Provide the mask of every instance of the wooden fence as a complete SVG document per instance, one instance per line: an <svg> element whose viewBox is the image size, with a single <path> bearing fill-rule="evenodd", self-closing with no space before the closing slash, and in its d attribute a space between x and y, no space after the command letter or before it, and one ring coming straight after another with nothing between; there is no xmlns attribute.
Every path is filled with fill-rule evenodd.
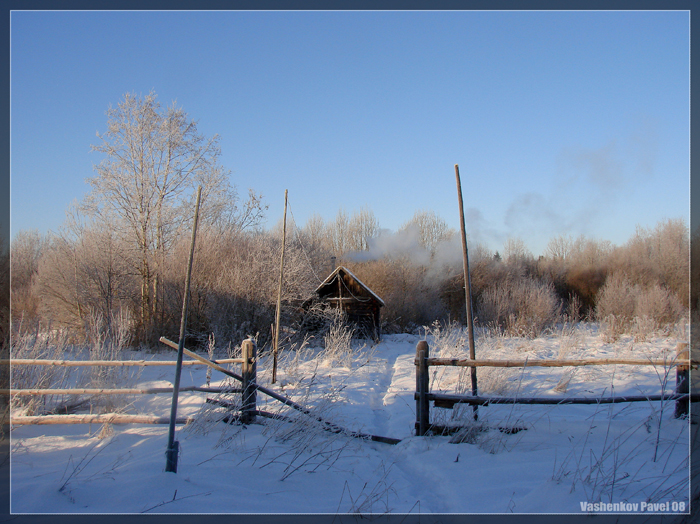
<svg viewBox="0 0 700 524"><path fill-rule="evenodd" d="M700 362L689 360L688 343L680 343L676 349L676 355L672 360L666 359L590 359L568 360L506 360L429 358L429 345L425 340L417 343L415 360L416 370L416 416L415 429L417 437L425 435L431 430L430 419L430 401L434 402L435 407L452 408L458 403L486 406L490 404L547 404L551 405L576 404L596 404L647 401L675 401L675 418L687 417L689 412L689 402L700 401L700 395L690 395L689 372L690 366L697 366ZM430 366L481 367L556 367L618 365L645 365L671 367L676 366L676 384L675 393L666 395L630 396L621 396L605 398L577 398L565 397L561 398L523 397L485 397L474 395L454 395L430 392L429 371Z"/></svg>
<svg viewBox="0 0 700 524"><path fill-rule="evenodd" d="M256 404L255 386L256 378L256 344L248 338L241 346L242 354L240 358L224 359L212 362L224 370L222 364L241 364L242 376L231 374L242 382L241 388L216 388L192 386L179 388L180 392L190 391L212 393L242 393L243 397L241 420L249 423L255 420ZM11 425L40 424L74 424L97 423L127 424L131 423L144 424L168 424L171 419L167 416L137 415L114 413L100 414L53 415L31 416L10 416ZM0 390L0 394L15 396L67 395L132 395L173 393L174 387L157 388L45 388ZM118 361L100 360L86 361L29 359L0 360L0 365L25 365L71 367L97 366L101 367L156 366L175 366L177 361L152 361L140 360ZM211 365L210 361L201 361L196 359L191 361L184 361L182 365ZM176 424L185 424L191 421L191 417L177 417Z"/></svg>
<svg viewBox="0 0 700 524"><path fill-rule="evenodd" d="M182 363L206 365L240 382L241 388L206 388L198 387L180 388L179 391L233 392L243 394L239 417L234 417L247 425L256 421L257 416L280 419L289 419L279 414L257 410L257 392L263 393L271 398L320 422L322 429L334 433L343 433L351 437L394 445L399 443L400 439L368 434L343 428L316 415L309 409L278 393L256 383L257 377L257 350L255 342L250 338L242 342L242 358L211 361L183 347L183 353L195 360ZM31 417L11 417L11 424L49 424L110 423L168 424L170 419L165 417L142 415L124 415L112 413L100 415L54 415ZM11 395L72 394L149 394L173 392L173 388L152 388L143 390L129 389L60 389L10 390ZM11 360L12 364L22 364L75 366L102 365L108 366L131 365L164 365L160 362L144 361L19 361ZM239 375L221 366L222 363L241 363L241 375ZM238 408L224 401L207 399L208 402L220 405L231 411ZM178 344L161 336L160 342L178 351ZM193 420L187 416L176 419L177 424L184 424ZM229 421L235 416L230 414L223 419ZM168 362L168 365L176 365L176 362Z"/></svg>

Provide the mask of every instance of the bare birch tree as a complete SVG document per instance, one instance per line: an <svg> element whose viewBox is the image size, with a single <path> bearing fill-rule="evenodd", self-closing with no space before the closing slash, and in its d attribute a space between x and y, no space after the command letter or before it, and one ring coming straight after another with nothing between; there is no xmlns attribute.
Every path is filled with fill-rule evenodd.
<svg viewBox="0 0 700 524"><path fill-rule="evenodd" d="M140 326L148 331L159 308L159 278L166 254L181 231L185 230L192 213L191 199L198 184L203 187L200 214L201 223L246 227L259 222L264 209L258 196L253 193L242 211L236 207L237 193L229 183L229 173L219 165L220 149L218 135L208 138L198 132L197 123L175 104L163 109L153 91L143 98L127 92L117 107L108 109L107 132L98 136L102 142L91 149L106 156L95 168L96 176L87 180L92 188L83 205L84 211L93 217L101 217L132 243L138 257L137 269L141 280Z"/></svg>
<svg viewBox="0 0 700 524"><path fill-rule="evenodd" d="M377 236L380 229L379 224L372 210L367 207L363 207L360 211L355 211L350 219L348 231L350 249L354 251L367 251L369 248L368 240Z"/></svg>

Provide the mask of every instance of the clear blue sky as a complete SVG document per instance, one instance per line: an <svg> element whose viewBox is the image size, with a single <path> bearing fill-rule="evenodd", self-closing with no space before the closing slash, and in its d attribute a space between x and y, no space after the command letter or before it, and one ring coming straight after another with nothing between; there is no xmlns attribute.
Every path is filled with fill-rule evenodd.
<svg viewBox="0 0 700 524"><path fill-rule="evenodd" d="M418 210L433 209L454 228L459 228L454 163L460 166L470 239L500 250L507 236L521 238L535 255L541 254L550 238L562 234L609 240L621 246L639 226L652 227L663 218L689 218L689 12L644 12L76 12L13 11L11 21L11 237L21 229L57 230L71 201L85 196L94 167L102 158L89 148L106 129L105 111L128 91L144 95L153 89L164 106L176 100L207 136L221 135L222 161L244 197L249 187L265 195L269 228L281 219L285 188L299 227L315 212L331 221L341 207L350 212L369 206L384 229L396 230Z"/></svg>

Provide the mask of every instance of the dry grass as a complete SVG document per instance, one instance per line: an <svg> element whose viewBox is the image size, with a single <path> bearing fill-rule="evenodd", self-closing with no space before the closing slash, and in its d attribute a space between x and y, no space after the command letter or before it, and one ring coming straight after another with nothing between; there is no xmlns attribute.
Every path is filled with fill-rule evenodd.
<svg viewBox="0 0 700 524"><path fill-rule="evenodd" d="M62 360L72 357L93 360L120 360L124 347L128 344L129 320L127 316L117 315L108 323L99 314L88 315L86 322L87 339L84 345L73 345L73 336L65 331L48 329L31 333L18 331L13 337L10 352L12 359L35 359ZM11 367L11 389L64 389L73 387L103 389L126 387L136 382L142 369L134 367L93 366L80 368L58 366L16 365ZM129 403L129 397L109 395L84 397L72 395L45 395L41 396L14 396L11 400L11 408L14 414L33 415L52 413L68 413L87 408L92 412L113 412L121 409Z"/></svg>
<svg viewBox="0 0 700 524"><path fill-rule="evenodd" d="M33 333L16 334L12 339L10 351L12 359L49 359L54 360L63 359L71 347L68 341L69 337L62 331L50 331L46 333L37 332ZM29 365L11 366L11 379L10 383L12 389L32 389L63 388L69 383L72 368L62 367ZM14 414L29 415L38 415L54 407L59 400L51 396L12 396L11 401L11 409Z"/></svg>

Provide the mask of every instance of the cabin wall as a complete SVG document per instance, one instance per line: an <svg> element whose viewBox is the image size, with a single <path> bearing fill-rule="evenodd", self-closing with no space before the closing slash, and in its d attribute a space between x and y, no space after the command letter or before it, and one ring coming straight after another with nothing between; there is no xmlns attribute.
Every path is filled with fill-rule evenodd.
<svg viewBox="0 0 700 524"><path fill-rule="evenodd" d="M347 316L349 321L355 324L364 336L378 341L380 337L380 311L381 305L374 296L370 293L360 284L347 274L340 274L318 291L319 298L336 308L340 308ZM342 283L338 280L343 277Z"/></svg>

